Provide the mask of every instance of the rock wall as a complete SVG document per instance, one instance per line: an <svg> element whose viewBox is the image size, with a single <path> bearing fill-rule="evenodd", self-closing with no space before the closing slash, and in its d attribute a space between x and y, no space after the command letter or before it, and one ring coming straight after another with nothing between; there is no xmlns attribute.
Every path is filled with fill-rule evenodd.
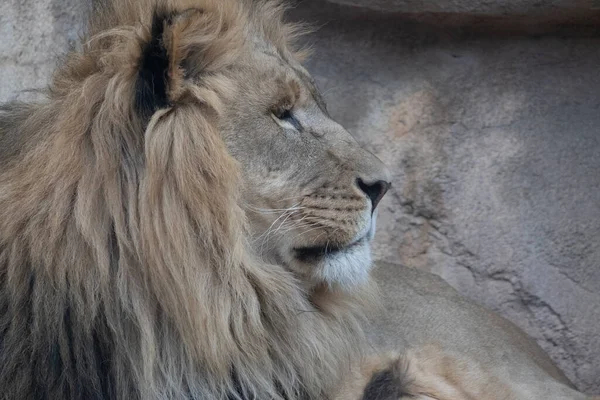
<svg viewBox="0 0 600 400"><path fill-rule="evenodd" d="M427 0L329 0L336 3L358 7L363 7L386 12L427 13L479 14L496 15L542 15L558 12L565 13L578 12L582 10L589 10L600 6L595 0L483 0L439 0L435 1Z"/></svg>
<svg viewBox="0 0 600 400"><path fill-rule="evenodd" d="M76 42L82 26L82 17L87 9L86 1L70 0L0 0L0 7L0 79L0 102L31 96L23 90L43 88L51 75L57 60L69 46Z"/></svg>
<svg viewBox="0 0 600 400"><path fill-rule="evenodd" d="M312 21L323 28L309 38L316 52L308 66L324 93L332 114L391 167L394 175L393 188L381 205L376 253L380 259L436 272L464 294L507 316L531 334L583 391L600 392L600 180L600 37L595 37L594 2L550 0L491 1L345 0L302 0L292 12L292 18ZM0 102L29 96L21 90L44 87L58 58L77 37L87 3L75 0L5 0L0 3ZM485 14L487 19L464 17L465 13ZM522 14L517 19L506 13ZM380 11L366 11L365 5Z"/></svg>

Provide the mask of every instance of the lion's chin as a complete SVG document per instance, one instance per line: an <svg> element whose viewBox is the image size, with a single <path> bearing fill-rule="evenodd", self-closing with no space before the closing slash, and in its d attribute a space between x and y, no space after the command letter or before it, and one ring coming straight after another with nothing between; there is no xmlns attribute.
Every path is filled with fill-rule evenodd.
<svg viewBox="0 0 600 400"><path fill-rule="evenodd" d="M320 286L324 284L330 287L339 288L343 290L349 290L368 282L372 263L369 237L365 237L354 243L342 247L328 246L321 246L297 248L285 253L285 257L277 257L277 261L299 276L304 283L310 286Z"/></svg>
<svg viewBox="0 0 600 400"><path fill-rule="evenodd" d="M336 246L329 244L325 246L303 247L293 249L291 259L288 259L288 264L293 270L300 271L314 284L323 284L348 290L367 283L372 265L372 261L370 244L374 237L376 226L376 213L374 213L366 232L361 232L354 241L343 246Z"/></svg>
<svg viewBox="0 0 600 400"><path fill-rule="evenodd" d="M310 286L323 284L344 290L349 290L368 283L372 265L371 250L371 242L375 234L375 223L377 215L373 213L368 227L358 234L354 241L343 245L338 245L328 242L322 245L304 246L297 247L293 246L285 246L273 255L275 262L284 266L300 277L302 282Z"/></svg>
<svg viewBox="0 0 600 400"><path fill-rule="evenodd" d="M312 271L312 279L316 282L325 283L331 286L336 286L345 289L350 289L363 284L367 282L372 264L371 252L369 241L364 240L351 246L335 252L327 254L318 259L311 267Z"/></svg>

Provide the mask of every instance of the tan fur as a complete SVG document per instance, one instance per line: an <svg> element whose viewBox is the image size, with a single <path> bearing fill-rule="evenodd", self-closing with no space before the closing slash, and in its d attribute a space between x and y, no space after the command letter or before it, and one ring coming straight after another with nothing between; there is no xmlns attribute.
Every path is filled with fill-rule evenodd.
<svg viewBox="0 0 600 400"><path fill-rule="evenodd" d="M501 400L567 398L582 399L541 351L516 328L456 297L434 279L406 270L378 278L394 297L383 302L394 311L392 328L375 325L376 334L403 342L402 351L363 359L364 334L360 324L363 308L371 302L369 237L374 223L373 204L357 182L389 182L389 174L375 157L362 150L343 128L330 119L314 84L298 61L304 53L293 48L293 39L302 28L282 23L282 7L272 2L225 0L115 0L96 10L80 49L69 54L56 73L46 97L37 103L7 105L0 112L0 382L3 399L176 399L361 400L372 378L390 369L400 397L421 400ZM168 54L166 104L151 112L136 107L136 84L152 34L153 14L157 11L168 14L159 42ZM298 247L338 245L338 254L310 263L293 256ZM275 115L293 108L303 129L287 128Z"/></svg>
<svg viewBox="0 0 600 400"><path fill-rule="evenodd" d="M471 400L543 400L547 399L596 400L595 396L589 397L568 389L554 381L532 380L525 384L508 378L496 368L502 363L497 362L491 367L484 362L462 354L452 353L436 345L426 345L406 352L402 354L392 353L380 355L365 362L360 370L355 371L351 378L342 385L335 400ZM363 397L370 380L379 373L392 370L397 377L395 383L403 394L395 397L385 396Z"/></svg>
<svg viewBox="0 0 600 400"><path fill-rule="evenodd" d="M144 121L133 108L134 87L143 45L149 41L151 20L156 0L125 0L96 11L81 50L71 53L56 74L46 98L35 104L6 106L0 117L0 137L16 139L0 163L0 341L0 383L4 399L50 398L195 399L222 399L236 395L266 399L324 398L360 352L362 336L357 319L366 288L344 293L330 287L314 287L308 293L287 268L260 260L249 244L248 228L240 199L240 167L227 150L218 127L226 102L237 95L236 83L224 73L248 47L248 33L259 32L278 46L287 46L294 28L281 23L281 7L271 4L253 6L232 0L171 0L158 4L176 15L164 39L171 58L168 93L172 104Z"/></svg>
<svg viewBox="0 0 600 400"><path fill-rule="evenodd" d="M381 314L372 316L373 325L369 329L369 337L375 349L387 349L392 351L373 357L341 384L339 400L574 400L590 400L595 399L578 391L535 342L510 321L462 296L435 274L406 267L380 262L373 275L381 287L385 309ZM385 379L378 379L383 373Z"/></svg>
<svg viewBox="0 0 600 400"><path fill-rule="evenodd" d="M369 397L369 400L399 400L403 399L436 400L516 400L525 398L515 396L509 385L503 384L492 374L487 374L485 369L473 360L465 361L459 355L452 356L445 354L443 349L433 346L426 346L417 350L412 350L401 355L394 353L385 354L368 359L355 374L354 378L344 384L336 399L343 400L362 400L364 391L372 378L383 371L393 370L392 374L400 375L397 380L397 385L402 386L401 390L404 394L393 398L384 396Z"/></svg>

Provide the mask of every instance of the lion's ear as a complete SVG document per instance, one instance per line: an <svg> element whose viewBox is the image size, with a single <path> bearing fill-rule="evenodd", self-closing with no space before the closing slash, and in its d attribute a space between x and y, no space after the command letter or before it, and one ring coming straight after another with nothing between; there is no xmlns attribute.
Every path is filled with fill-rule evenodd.
<svg viewBox="0 0 600 400"><path fill-rule="evenodd" d="M138 73L135 89L135 106L142 118L148 119L159 109L168 107L177 102L188 93L189 84L197 84L202 76L213 74L232 62L242 47L246 37L243 30L231 27L247 26L247 22L235 6L238 2L231 2L227 8L216 3L214 9L187 8L181 10L155 11L149 33L142 46L138 67Z"/></svg>
<svg viewBox="0 0 600 400"><path fill-rule="evenodd" d="M170 102L168 94L170 69L171 63L169 59L169 52L165 43L165 30L169 22L169 16L161 12L155 12L153 17L150 37L143 47L141 57L139 64L139 69L135 87L135 102L136 108L143 118L148 118L157 110L168 106Z"/></svg>
<svg viewBox="0 0 600 400"><path fill-rule="evenodd" d="M143 46L139 66L135 90L136 94L135 99L137 111L144 117L149 118L155 111L169 106L180 96L182 89L184 72L182 67L186 51L182 51L181 39L184 34L182 27L192 15L199 10L189 9L182 13L170 12L158 10L154 12L149 38Z"/></svg>

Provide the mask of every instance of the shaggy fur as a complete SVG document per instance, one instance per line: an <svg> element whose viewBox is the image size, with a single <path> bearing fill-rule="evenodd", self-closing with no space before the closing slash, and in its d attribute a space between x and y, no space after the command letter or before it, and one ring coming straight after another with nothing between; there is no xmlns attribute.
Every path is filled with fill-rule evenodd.
<svg viewBox="0 0 600 400"><path fill-rule="evenodd" d="M246 50L249 33L260 34L279 47L288 45L295 29L281 22L281 7L270 3L254 4L229 0L117 0L95 11L81 49L70 54L56 73L45 99L35 104L9 104L0 113L0 358L0 384L3 399L324 399L348 368L362 344L357 319L361 293L346 294L318 288L307 294L284 267L259 262L248 244L245 217L239 203L239 168L227 151L217 128L223 99L236 95L235 86L222 72L235 63L236 55Z"/></svg>

